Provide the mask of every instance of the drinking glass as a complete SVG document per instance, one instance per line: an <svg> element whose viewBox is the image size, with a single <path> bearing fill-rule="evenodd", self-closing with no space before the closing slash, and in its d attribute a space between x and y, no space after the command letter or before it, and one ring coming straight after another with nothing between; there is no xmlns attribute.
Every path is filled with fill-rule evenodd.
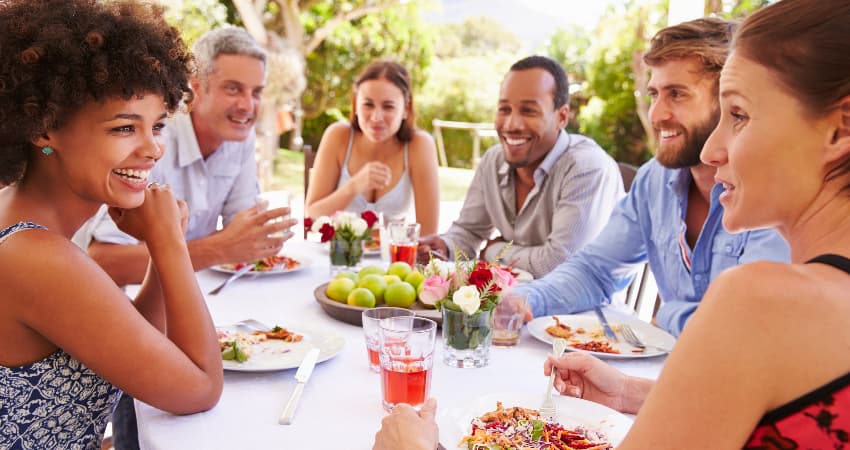
<svg viewBox="0 0 850 450"><path fill-rule="evenodd" d="M494 325L492 343L493 345L503 347L513 346L519 343L520 336L520 332L524 323L526 311L528 310L528 300L526 295L522 294L506 293L503 297L500 302L494 310Z"/></svg>
<svg viewBox="0 0 850 450"><path fill-rule="evenodd" d="M379 353L380 349L379 344L379 322L383 319L393 317L414 316L414 312L408 309L395 307L378 307L376 308L367 309L362 312L362 326L364 333L368 356L370 370L377 372L381 372Z"/></svg>
<svg viewBox="0 0 850 450"><path fill-rule="evenodd" d="M291 192L283 190L279 190L277 191L270 191L264 192L258 195L255 200L256 204L261 206L260 211L264 212L270 209L275 209L285 207L291 207ZM287 213L279 217L270 220L270 222L279 222L289 218L291 213ZM286 231L281 231L270 234L273 237L282 237Z"/></svg>
<svg viewBox="0 0 850 450"><path fill-rule="evenodd" d="M416 223L409 224L393 222L389 224L388 229L390 240L390 262L404 261L412 267L415 265L420 231L420 224Z"/></svg>
<svg viewBox="0 0 850 450"><path fill-rule="evenodd" d="M430 389L436 336L436 321L420 317L403 316L382 319L379 323L379 337L382 389L382 403L385 409L391 411L398 403L406 403L416 408L420 407L428 397Z"/></svg>

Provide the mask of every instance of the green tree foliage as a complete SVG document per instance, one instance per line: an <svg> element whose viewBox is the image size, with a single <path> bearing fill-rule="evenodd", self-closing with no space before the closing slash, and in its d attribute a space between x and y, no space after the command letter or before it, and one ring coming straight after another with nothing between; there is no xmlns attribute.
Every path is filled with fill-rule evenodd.
<svg viewBox="0 0 850 450"><path fill-rule="evenodd" d="M305 142L316 147L326 126L335 121L348 116L351 108L352 87L357 76L374 60L393 59L410 70L415 92L422 86L425 74L432 60L434 38L431 30L421 20L417 1L385 9L381 14L373 14L338 26L307 59L308 87L302 98L302 104L307 118L303 133ZM325 1L316 4L301 15L305 31L309 33L333 16L337 2Z"/></svg>
<svg viewBox="0 0 850 450"><path fill-rule="evenodd" d="M167 4L166 20L180 31L183 39L191 46L200 36L210 30L231 23L228 19L228 7L218 0L171 0L162 4Z"/></svg>

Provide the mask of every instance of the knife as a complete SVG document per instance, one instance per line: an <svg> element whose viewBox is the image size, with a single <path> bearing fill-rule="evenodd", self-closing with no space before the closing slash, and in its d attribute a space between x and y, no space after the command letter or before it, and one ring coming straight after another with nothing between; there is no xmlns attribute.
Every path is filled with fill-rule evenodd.
<svg viewBox="0 0 850 450"><path fill-rule="evenodd" d="M594 307L594 310L602 326L606 336L613 342L619 342L619 340L609 324L600 307L596 306L598 307Z"/></svg>
<svg viewBox="0 0 850 450"><path fill-rule="evenodd" d="M225 287L233 281L249 272L254 268L253 264L246 264L234 273L220 285L212 290L208 292L208 295L216 295Z"/></svg>
<svg viewBox="0 0 850 450"><path fill-rule="evenodd" d="M295 375L297 382L296 386L287 403L279 419L279 423L283 425L289 425L292 421L303 390L306 383L310 377L317 361L319 354L319 348L314 348L307 353L302 361Z"/></svg>

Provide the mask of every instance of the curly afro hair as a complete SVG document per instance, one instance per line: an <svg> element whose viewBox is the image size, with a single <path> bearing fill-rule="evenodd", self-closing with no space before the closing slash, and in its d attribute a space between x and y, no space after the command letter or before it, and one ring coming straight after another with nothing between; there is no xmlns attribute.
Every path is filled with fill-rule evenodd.
<svg viewBox="0 0 850 450"><path fill-rule="evenodd" d="M25 172L27 160L33 149L32 140L58 128L86 103L119 97L128 99L150 93L162 95L168 112L173 112L184 98L190 100L189 76L193 66L193 58L176 30L163 20L163 6L129 1L65 0L5 0L0 3L0 186L19 181Z"/></svg>

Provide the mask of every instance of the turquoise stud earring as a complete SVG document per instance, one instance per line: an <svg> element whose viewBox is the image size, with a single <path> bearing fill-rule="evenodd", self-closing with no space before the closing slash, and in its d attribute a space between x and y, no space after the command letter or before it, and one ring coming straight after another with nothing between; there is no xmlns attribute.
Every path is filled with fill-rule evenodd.
<svg viewBox="0 0 850 450"><path fill-rule="evenodd" d="M42 148L41 151L45 156L48 156L54 152L54 151L51 147L47 146L46 146Z"/></svg>

